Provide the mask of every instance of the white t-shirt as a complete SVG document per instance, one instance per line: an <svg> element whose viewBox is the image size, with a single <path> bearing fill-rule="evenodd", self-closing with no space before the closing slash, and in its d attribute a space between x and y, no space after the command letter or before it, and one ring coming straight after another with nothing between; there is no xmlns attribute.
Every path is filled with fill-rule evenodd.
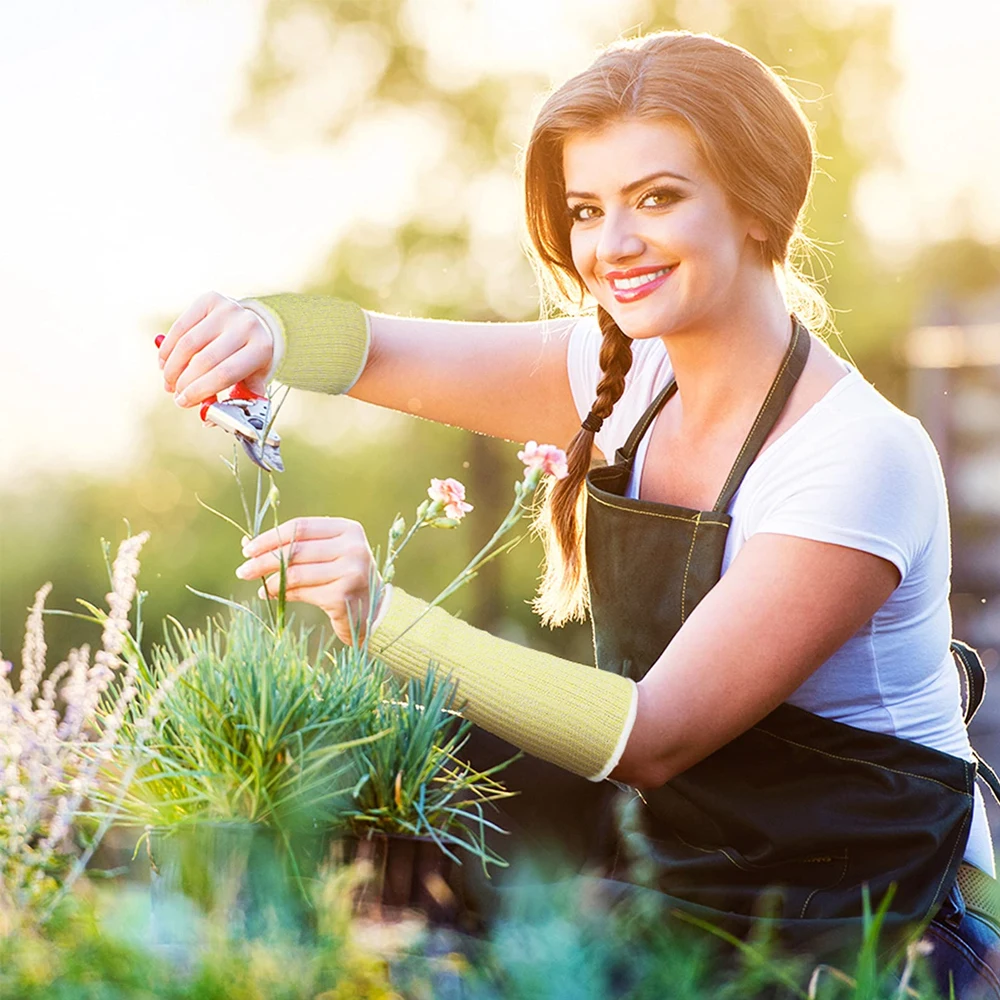
<svg viewBox="0 0 1000 1000"><path fill-rule="evenodd" d="M844 363L847 374L753 461L728 510L732 518L722 566L723 574L748 538L758 532L787 534L856 548L886 558L900 570L901 583L874 616L796 690L787 701L813 713L863 729L911 740L969 761L974 760L963 718L959 675L950 651L950 534L944 477L935 447L919 421L893 406L851 366ZM662 341L656 338L633 342L633 362L623 395L595 437L595 444L609 462L656 395L671 379L670 361ZM574 400L582 421L596 398L601 335L595 319L585 318L574 325L568 343L568 372ZM966 859L993 874L993 849L981 794L978 787ZM637 497L652 425L638 445L628 496Z"/></svg>

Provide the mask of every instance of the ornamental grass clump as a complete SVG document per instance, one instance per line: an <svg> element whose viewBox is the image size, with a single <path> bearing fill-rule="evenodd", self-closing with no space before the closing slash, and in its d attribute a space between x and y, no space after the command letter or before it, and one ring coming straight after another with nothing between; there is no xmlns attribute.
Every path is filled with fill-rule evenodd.
<svg viewBox="0 0 1000 1000"><path fill-rule="evenodd" d="M124 539L109 570L108 611L81 601L91 614L81 617L102 625L101 647L91 657L88 645L74 650L48 675L42 618L51 583L39 589L27 621L21 667L16 689L11 679L12 663L0 660L0 933L14 925L14 918L45 920L79 877L118 810L135 770L155 714L188 663L180 660L161 675L140 712L133 709L142 663L137 640L141 630L141 593L136 604L136 636L131 635L129 615L137 594L138 554L149 535L144 533ZM131 714L133 733L130 755L115 756L123 721ZM107 807L96 815L88 807L99 798Z"/></svg>
<svg viewBox="0 0 1000 1000"><path fill-rule="evenodd" d="M231 611L228 622L212 619L203 630L190 630L171 619L164 646L154 648L150 675L138 680L141 705L180 661L192 664L181 683L169 694L146 745L146 757L125 800L127 821L143 826L170 827L205 821L259 824L273 829L284 840L298 830L339 825L346 798L358 777L348 749L359 742L368 743L382 736L365 723L377 711L379 681L358 657L339 657L335 670L319 664L330 656L326 646L314 658L309 651L310 631L289 627L275 630L250 608ZM139 734L130 718L122 730L127 743Z"/></svg>

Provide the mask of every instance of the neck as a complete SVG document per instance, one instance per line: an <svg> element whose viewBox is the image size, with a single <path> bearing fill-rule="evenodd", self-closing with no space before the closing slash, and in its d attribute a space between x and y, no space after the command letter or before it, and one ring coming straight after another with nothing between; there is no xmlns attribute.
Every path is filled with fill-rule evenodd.
<svg viewBox="0 0 1000 1000"><path fill-rule="evenodd" d="M791 339L792 324L786 304L774 278L768 273L735 291L731 301L740 303L738 309L727 310L722 318L712 317L661 338L667 350L678 386L677 394L681 403L681 424L686 434L696 436L731 422L743 426L748 413L756 414L774 379Z"/></svg>

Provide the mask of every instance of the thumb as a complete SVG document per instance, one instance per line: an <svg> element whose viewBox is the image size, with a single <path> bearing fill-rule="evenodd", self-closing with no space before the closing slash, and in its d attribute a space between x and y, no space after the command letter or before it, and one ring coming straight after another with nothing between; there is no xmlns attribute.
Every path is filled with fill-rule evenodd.
<svg viewBox="0 0 1000 1000"><path fill-rule="evenodd" d="M255 372L243 380L247 387L253 392L261 396L267 396L267 383L263 372Z"/></svg>

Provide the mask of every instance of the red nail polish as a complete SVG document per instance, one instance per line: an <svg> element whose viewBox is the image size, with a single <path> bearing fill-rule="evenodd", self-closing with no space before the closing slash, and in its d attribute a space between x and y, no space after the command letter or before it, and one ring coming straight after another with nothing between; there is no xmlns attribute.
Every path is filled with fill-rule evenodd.
<svg viewBox="0 0 1000 1000"><path fill-rule="evenodd" d="M154 342L156 347L159 348L162 344L165 338L165 335L157 335Z"/></svg>

